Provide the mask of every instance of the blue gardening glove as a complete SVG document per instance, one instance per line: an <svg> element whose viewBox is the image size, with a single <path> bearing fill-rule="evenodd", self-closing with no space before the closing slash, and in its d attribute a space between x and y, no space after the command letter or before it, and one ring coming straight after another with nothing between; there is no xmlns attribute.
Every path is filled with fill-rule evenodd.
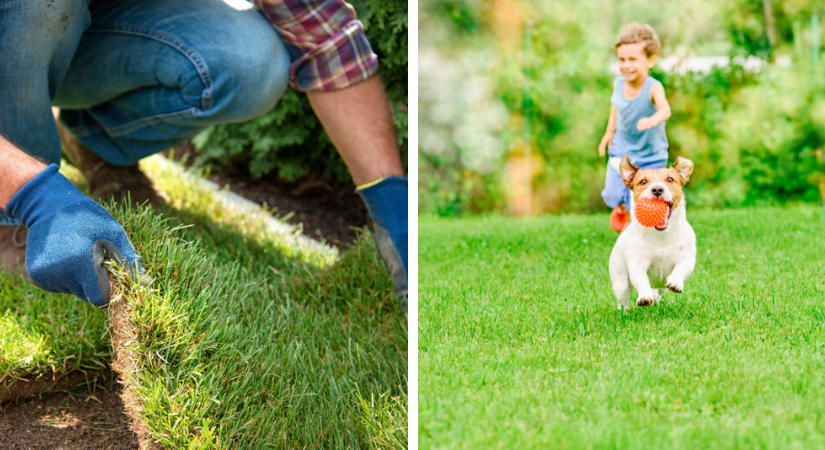
<svg viewBox="0 0 825 450"><path fill-rule="evenodd" d="M373 233L378 251L393 278L394 288L401 307L407 314L408 280L407 262L408 258L408 179L400 177L389 177L358 188L357 193L361 196L365 203L372 221Z"/></svg>
<svg viewBox="0 0 825 450"><path fill-rule="evenodd" d="M128 270L133 280L152 281L147 277L142 278L144 271L140 259L119 223L103 208L76 189L69 180L59 173L57 165L51 165L27 183L12 197L5 210L7 214L20 220L28 229L26 261L27 272L36 285L47 291L69 293L86 300L98 307L105 307L110 299L111 290L107 272L102 263L106 255Z"/></svg>

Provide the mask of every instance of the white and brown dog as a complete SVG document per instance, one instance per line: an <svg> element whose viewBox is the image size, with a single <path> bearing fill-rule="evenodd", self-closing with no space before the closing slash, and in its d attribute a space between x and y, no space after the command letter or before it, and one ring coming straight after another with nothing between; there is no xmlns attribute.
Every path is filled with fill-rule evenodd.
<svg viewBox="0 0 825 450"><path fill-rule="evenodd" d="M682 188L688 181L694 166L690 160L680 157L669 168L642 170L630 163L626 155L618 166L624 183L632 190L631 223L620 235L612 251L609 262L609 272L619 309L628 308L632 285L638 293L636 306L648 306L658 302L667 289L680 294L683 290L685 281L693 272L696 259L696 238L693 230L686 220L685 199ZM661 199L668 203L669 211L664 225L657 227L644 227L635 219L635 202L644 197Z"/></svg>

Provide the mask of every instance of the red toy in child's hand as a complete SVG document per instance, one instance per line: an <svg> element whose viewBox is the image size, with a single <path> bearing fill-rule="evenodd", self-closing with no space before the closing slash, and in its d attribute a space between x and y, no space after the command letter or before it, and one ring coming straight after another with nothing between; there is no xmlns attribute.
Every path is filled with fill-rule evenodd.
<svg viewBox="0 0 825 450"><path fill-rule="evenodd" d="M643 197L638 200L635 205L635 216L637 220L642 226L649 227L666 226L669 212L669 208L668 203L661 199L656 199Z"/></svg>

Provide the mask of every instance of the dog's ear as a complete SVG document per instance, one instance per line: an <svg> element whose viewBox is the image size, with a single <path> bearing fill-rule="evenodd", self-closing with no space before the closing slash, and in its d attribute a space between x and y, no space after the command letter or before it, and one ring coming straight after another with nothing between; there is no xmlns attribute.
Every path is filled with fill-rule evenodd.
<svg viewBox="0 0 825 450"><path fill-rule="evenodd" d="M687 183L694 169L694 165L692 161L686 158L678 157L671 167L675 169L681 178L683 185Z"/></svg>
<svg viewBox="0 0 825 450"><path fill-rule="evenodd" d="M620 174L625 185L631 187L632 182L639 168L633 165L629 160L628 155L625 155L622 159L619 166L620 170Z"/></svg>

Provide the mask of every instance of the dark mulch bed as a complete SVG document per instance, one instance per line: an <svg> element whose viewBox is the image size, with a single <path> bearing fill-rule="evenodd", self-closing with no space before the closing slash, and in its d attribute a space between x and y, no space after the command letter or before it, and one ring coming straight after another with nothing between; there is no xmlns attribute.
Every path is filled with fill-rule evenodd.
<svg viewBox="0 0 825 450"><path fill-rule="evenodd" d="M352 185L327 181L316 177L308 177L295 183L288 183L278 180L274 176L257 180L253 179L244 165L225 168L219 173L210 173L207 178L222 187L228 186L231 191L258 204L266 203L276 216L282 217L292 213L287 222L296 225L303 224L303 234L317 240L324 240L328 243L342 249L354 242L356 234L351 227L361 228L367 224L367 214L365 206ZM174 160L181 162L187 167L191 167L197 155L191 143L187 141L174 149ZM172 155L168 151L163 154L168 158Z"/></svg>
<svg viewBox="0 0 825 450"><path fill-rule="evenodd" d="M0 405L0 449L93 449L112 450L139 449L137 436L130 430L128 417L124 413L124 406L119 395L119 385L113 381L114 377L110 375L94 383L58 392L44 394L36 398Z"/></svg>

